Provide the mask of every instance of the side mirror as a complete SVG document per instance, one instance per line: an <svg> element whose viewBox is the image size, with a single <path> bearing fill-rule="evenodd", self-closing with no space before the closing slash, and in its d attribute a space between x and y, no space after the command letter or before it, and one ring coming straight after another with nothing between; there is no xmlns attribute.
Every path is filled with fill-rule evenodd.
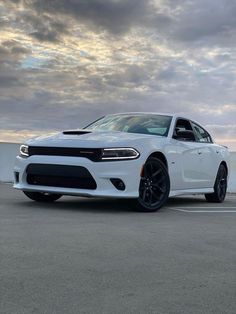
<svg viewBox="0 0 236 314"><path fill-rule="evenodd" d="M195 136L193 131L189 130L179 130L175 133L177 134L172 137L177 140L188 141L195 141Z"/></svg>

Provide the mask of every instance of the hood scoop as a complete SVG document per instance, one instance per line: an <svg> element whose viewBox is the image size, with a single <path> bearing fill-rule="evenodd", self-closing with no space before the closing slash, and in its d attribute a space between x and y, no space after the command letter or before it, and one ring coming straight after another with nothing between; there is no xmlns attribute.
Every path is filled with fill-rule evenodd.
<svg viewBox="0 0 236 314"><path fill-rule="evenodd" d="M66 135L81 135L91 133L91 131L87 131L82 129L83 130L69 130L63 131L63 134Z"/></svg>

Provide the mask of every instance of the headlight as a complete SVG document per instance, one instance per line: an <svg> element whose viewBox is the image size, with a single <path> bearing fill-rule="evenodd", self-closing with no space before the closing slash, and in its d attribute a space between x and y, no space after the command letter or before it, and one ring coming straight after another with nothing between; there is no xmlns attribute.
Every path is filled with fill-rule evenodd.
<svg viewBox="0 0 236 314"><path fill-rule="evenodd" d="M20 148L20 155L23 157L28 157L29 155L28 146L26 145L21 145Z"/></svg>
<svg viewBox="0 0 236 314"><path fill-rule="evenodd" d="M124 160L137 159L140 155L140 153L136 150L133 148L103 148L102 151L101 160Z"/></svg>

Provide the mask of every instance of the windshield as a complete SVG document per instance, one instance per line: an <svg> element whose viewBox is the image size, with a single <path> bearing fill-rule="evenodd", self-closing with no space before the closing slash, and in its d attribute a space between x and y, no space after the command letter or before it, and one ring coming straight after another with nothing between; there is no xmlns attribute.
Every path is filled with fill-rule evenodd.
<svg viewBox="0 0 236 314"><path fill-rule="evenodd" d="M84 128L87 129L97 131L118 131L132 133L148 134L152 135L167 136L172 118L171 116L160 115L152 114L142 115L138 114L128 115L123 114L121 115L115 115L105 116Z"/></svg>

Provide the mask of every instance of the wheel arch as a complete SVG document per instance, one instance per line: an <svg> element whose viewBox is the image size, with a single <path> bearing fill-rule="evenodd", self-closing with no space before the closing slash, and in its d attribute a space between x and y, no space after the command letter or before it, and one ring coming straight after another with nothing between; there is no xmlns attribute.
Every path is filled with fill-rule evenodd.
<svg viewBox="0 0 236 314"><path fill-rule="evenodd" d="M219 164L222 165L225 167L227 174L228 177L228 172L229 172L227 164L225 161L223 161Z"/></svg>
<svg viewBox="0 0 236 314"><path fill-rule="evenodd" d="M157 151L152 153L148 156L147 160L148 159L152 157L156 158L162 161L166 167L168 171L168 164L167 160L165 156L162 152Z"/></svg>

